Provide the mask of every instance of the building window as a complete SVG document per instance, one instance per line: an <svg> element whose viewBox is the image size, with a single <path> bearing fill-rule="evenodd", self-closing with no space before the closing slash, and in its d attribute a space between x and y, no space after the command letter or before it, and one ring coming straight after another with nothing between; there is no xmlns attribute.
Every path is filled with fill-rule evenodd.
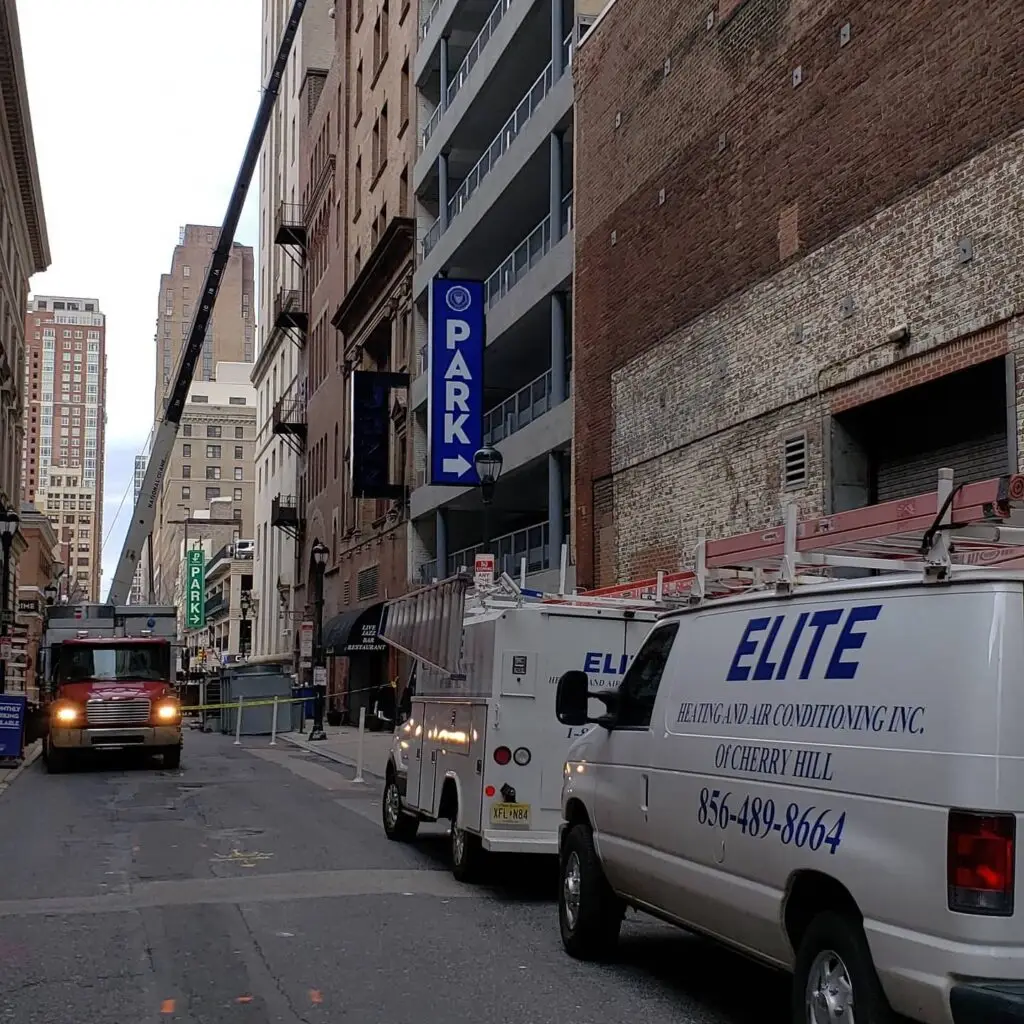
<svg viewBox="0 0 1024 1024"><path fill-rule="evenodd" d="M236 507L233 511L233 519L237 521L242 521L242 509Z"/></svg>
<svg viewBox="0 0 1024 1024"><path fill-rule="evenodd" d="M187 464L182 466L182 479L191 479L191 466Z"/></svg>
<svg viewBox="0 0 1024 1024"><path fill-rule="evenodd" d="M361 58L357 65L355 79L354 114L354 119L357 123L362 113L363 85L363 63ZM342 122L339 116L339 125Z"/></svg>
<svg viewBox="0 0 1024 1024"><path fill-rule="evenodd" d="M221 445L209 444L206 447L206 459L220 459L222 456L222 450Z"/></svg>
<svg viewBox="0 0 1024 1024"><path fill-rule="evenodd" d="M221 470L219 466L206 466L206 480L220 480L221 476Z"/></svg>
<svg viewBox="0 0 1024 1024"><path fill-rule="evenodd" d="M235 426L235 439L244 439L244 428L240 426Z"/></svg>
<svg viewBox="0 0 1024 1024"><path fill-rule="evenodd" d="M244 458L243 451L243 446L237 444L234 448L234 456L235 460L240 460Z"/></svg>
<svg viewBox="0 0 1024 1024"><path fill-rule="evenodd" d="M220 488L216 486L211 486L206 488L205 495L207 501L220 497Z"/></svg>
<svg viewBox="0 0 1024 1024"><path fill-rule="evenodd" d="M242 496L243 492L241 487L237 487L233 489L233 498L236 502L242 500Z"/></svg>
<svg viewBox="0 0 1024 1024"><path fill-rule="evenodd" d="M237 482L243 479L243 467L237 466L234 469L234 478Z"/></svg>
<svg viewBox="0 0 1024 1024"><path fill-rule="evenodd" d="M353 221L357 220L361 214L362 184L362 169L361 156L359 156L355 162L354 175L353 210Z"/></svg>
<svg viewBox="0 0 1024 1024"><path fill-rule="evenodd" d="M192 437L192 428L191 424L183 424L181 427L182 436L187 437Z"/></svg>
<svg viewBox="0 0 1024 1024"><path fill-rule="evenodd" d="M184 265L182 269L184 278L189 278L191 275L191 269L189 265Z"/></svg>
<svg viewBox="0 0 1024 1024"><path fill-rule="evenodd" d="M191 444L185 443L182 449L182 454L184 458L191 458Z"/></svg>
<svg viewBox="0 0 1024 1024"><path fill-rule="evenodd" d="M229 399L229 405L239 405L243 406L246 405L246 398L239 396L230 396Z"/></svg>
<svg viewBox="0 0 1024 1024"><path fill-rule="evenodd" d="M410 75L409 60L407 57L401 68L400 87L400 110L399 133L403 130L409 121L410 101Z"/></svg>
<svg viewBox="0 0 1024 1024"><path fill-rule="evenodd" d="M190 499L190 486L182 486L181 491L181 497L184 501Z"/></svg>
<svg viewBox="0 0 1024 1024"><path fill-rule="evenodd" d="M197 394L192 396L191 401L197 404L208 404L208 395L203 395Z"/></svg>
<svg viewBox="0 0 1024 1024"><path fill-rule="evenodd" d="M222 435L222 429L220 425L207 425L207 438L220 438Z"/></svg>

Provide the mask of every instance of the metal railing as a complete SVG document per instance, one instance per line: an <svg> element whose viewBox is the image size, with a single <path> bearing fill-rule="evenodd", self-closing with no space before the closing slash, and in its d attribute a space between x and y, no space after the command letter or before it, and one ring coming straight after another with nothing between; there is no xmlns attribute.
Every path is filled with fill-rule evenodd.
<svg viewBox="0 0 1024 1024"><path fill-rule="evenodd" d="M280 234L283 228L292 231L305 230L304 207L300 204L282 201L278 207L275 222L275 235Z"/></svg>
<svg viewBox="0 0 1024 1024"><path fill-rule="evenodd" d="M549 522L545 522L493 538L488 546L496 558L496 573L506 572L518 579L522 557L526 557L528 574L550 568L549 550ZM448 556L448 575L452 575L463 567L472 570L476 554L483 552L485 546L481 543L453 553Z"/></svg>
<svg viewBox="0 0 1024 1024"><path fill-rule="evenodd" d="M420 40L425 39L428 32L429 28L439 9L441 4L441 0L435 0L427 13L425 18L421 18L420 25Z"/></svg>
<svg viewBox="0 0 1024 1024"><path fill-rule="evenodd" d="M430 138L440 122L443 112L442 104L439 103L434 109L424 128L421 130L419 143L420 151L425 150Z"/></svg>
<svg viewBox="0 0 1024 1024"><path fill-rule="evenodd" d="M514 287L548 252L552 245L550 226L550 214L532 231L485 281L486 308L490 309ZM572 228L572 191L562 198L559 240Z"/></svg>
<svg viewBox="0 0 1024 1024"><path fill-rule="evenodd" d="M444 109L450 105L464 84L494 32L515 0L498 0L485 23L474 40L462 62L446 88L446 104L439 102L421 133L419 149L423 150L440 121Z"/></svg>
<svg viewBox="0 0 1024 1024"><path fill-rule="evenodd" d="M483 431L483 442L487 445L493 445L517 432L550 410L553 406L552 391L552 371L549 369L498 405L484 414Z"/></svg>
<svg viewBox="0 0 1024 1024"><path fill-rule="evenodd" d="M222 592L209 598L205 601L205 617L209 619L222 614L226 614L229 610L228 602Z"/></svg>
<svg viewBox="0 0 1024 1024"><path fill-rule="evenodd" d="M550 62L526 94L448 202L448 228L500 159L509 149L553 87L553 68ZM442 235L440 216L428 229L423 241L423 256L428 256ZM564 69L568 71L575 30L563 42Z"/></svg>

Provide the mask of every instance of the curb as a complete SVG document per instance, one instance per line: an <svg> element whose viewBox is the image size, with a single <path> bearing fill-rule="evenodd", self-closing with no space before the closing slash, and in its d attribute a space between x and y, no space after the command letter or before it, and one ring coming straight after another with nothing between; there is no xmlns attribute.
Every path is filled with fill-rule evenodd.
<svg viewBox="0 0 1024 1024"><path fill-rule="evenodd" d="M356 762L343 756L316 746L306 741L294 738L287 734L279 733L277 739L288 743L297 748L353 769L357 768ZM364 763L363 776L369 776L382 784L386 781L383 776L366 768Z"/></svg>
<svg viewBox="0 0 1024 1024"><path fill-rule="evenodd" d="M40 740L35 740L26 750L21 765L7 772L0 780L0 798L9 787L17 780L19 776L37 760L42 752L42 744Z"/></svg>

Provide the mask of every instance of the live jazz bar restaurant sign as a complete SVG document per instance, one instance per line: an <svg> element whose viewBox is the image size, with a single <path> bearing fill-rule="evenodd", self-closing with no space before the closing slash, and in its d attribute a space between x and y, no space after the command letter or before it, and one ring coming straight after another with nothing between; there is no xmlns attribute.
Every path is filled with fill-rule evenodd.
<svg viewBox="0 0 1024 1024"><path fill-rule="evenodd" d="M432 283L430 295L430 316L428 420L428 444L430 455L430 483L434 485L471 486L479 483L472 458L483 441L483 364L485 340L484 288L483 282L437 278Z"/></svg>
<svg viewBox="0 0 1024 1024"><path fill-rule="evenodd" d="M185 626L189 629L197 629L205 626L205 557L202 549L193 549L186 552L186 605Z"/></svg>

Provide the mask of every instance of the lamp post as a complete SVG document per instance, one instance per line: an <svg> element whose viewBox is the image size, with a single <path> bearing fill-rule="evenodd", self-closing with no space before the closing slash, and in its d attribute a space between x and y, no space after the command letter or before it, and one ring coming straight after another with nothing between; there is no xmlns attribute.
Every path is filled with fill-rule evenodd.
<svg viewBox="0 0 1024 1024"><path fill-rule="evenodd" d="M254 604L252 590L243 590L241 593L240 602L241 620L239 640L239 654L243 657L247 657L249 645L246 635L246 625L249 621L249 617L253 609Z"/></svg>
<svg viewBox="0 0 1024 1024"><path fill-rule="evenodd" d="M12 509L7 509L0 513L0 542L2 542L2 597L0 597L0 635L7 638L9 629L10 554L12 543L20 522L17 512ZM6 693L6 684L7 664L5 659L0 659L0 693Z"/></svg>
<svg viewBox="0 0 1024 1024"><path fill-rule="evenodd" d="M313 664L314 698L314 721L309 740L326 740L326 735L323 724L326 699L326 668L323 644L323 578L329 554L328 548L317 539L312 546L311 555L315 576L314 581L315 610ZM318 681L318 677L323 677L323 681Z"/></svg>
<svg viewBox="0 0 1024 1024"><path fill-rule="evenodd" d="M494 491L503 467L503 456L497 448L487 445L475 451L473 460L479 482L483 507L483 539L482 550L486 555L491 542L490 529L490 508L493 501Z"/></svg>
<svg viewBox="0 0 1024 1024"><path fill-rule="evenodd" d="M47 606L51 606L56 603L58 592L58 587L56 581L52 581L43 588L43 594Z"/></svg>

